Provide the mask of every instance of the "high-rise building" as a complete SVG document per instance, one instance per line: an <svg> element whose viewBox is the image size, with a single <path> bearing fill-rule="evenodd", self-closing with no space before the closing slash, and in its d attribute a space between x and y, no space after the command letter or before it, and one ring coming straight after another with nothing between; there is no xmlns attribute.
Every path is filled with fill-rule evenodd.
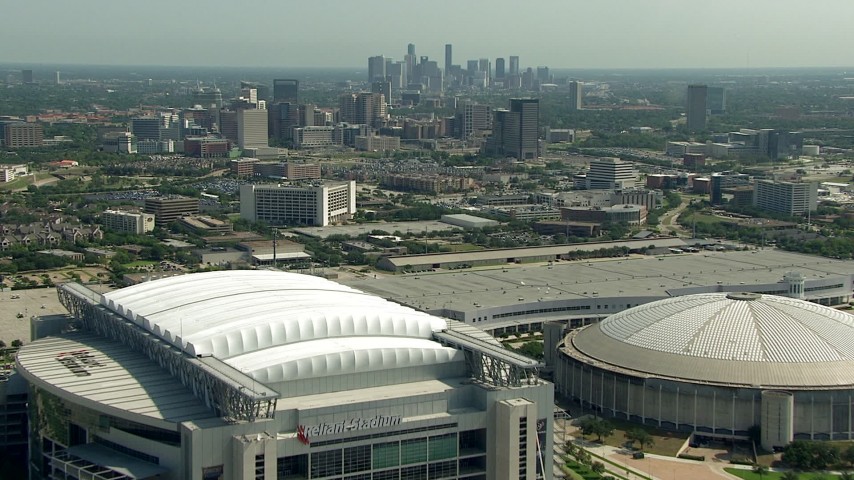
<svg viewBox="0 0 854 480"><path fill-rule="evenodd" d="M547 83L551 83L551 77L550 70L548 66L537 66L537 80L540 84Z"/></svg>
<svg viewBox="0 0 854 480"><path fill-rule="evenodd" d="M621 189L633 187L637 179L637 174L632 163L621 160L617 158L599 158L591 161L590 165L586 178L586 189Z"/></svg>
<svg viewBox="0 0 854 480"><path fill-rule="evenodd" d="M781 213L793 216L804 215L817 209L817 182L790 182L766 180L760 180L755 183L754 190L754 205L763 210Z"/></svg>
<svg viewBox="0 0 854 480"><path fill-rule="evenodd" d="M519 56L509 56L509 75L520 75L519 62Z"/></svg>
<svg viewBox="0 0 854 480"><path fill-rule="evenodd" d="M569 106L570 110L581 110L583 106L583 84L577 81L572 81L569 85Z"/></svg>
<svg viewBox="0 0 854 480"><path fill-rule="evenodd" d="M505 77L505 62L504 58L497 58L495 62L495 80L503 81Z"/></svg>
<svg viewBox="0 0 854 480"><path fill-rule="evenodd" d="M240 86L241 90L248 88L253 88L257 90L257 99L267 101L271 100L270 95L270 89L269 85L263 84L258 82L246 81L241 81Z"/></svg>
<svg viewBox="0 0 854 480"><path fill-rule="evenodd" d="M370 57L368 59L368 82L381 81L385 81L386 77L386 59L382 55Z"/></svg>
<svg viewBox="0 0 854 480"><path fill-rule="evenodd" d="M34 83L34 81L33 70L29 69L25 69L27 70L22 70L22 82L25 84L30 84Z"/></svg>
<svg viewBox="0 0 854 480"><path fill-rule="evenodd" d="M452 64L452 44L445 44L445 75L448 75L451 70Z"/></svg>
<svg viewBox="0 0 854 480"><path fill-rule="evenodd" d="M240 109L236 111L237 117L237 143L239 148L244 149L268 147L268 112L264 109Z"/></svg>
<svg viewBox="0 0 854 480"><path fill-rule="evenodd" d="M391 82L387 80L375 80L371 85L371 93L379 93L384 95L384 99L386 103L391 99L391 95L392 87Z"/></svg>
<svg viewBox="0 0 854 480"><path fill-rule="evenodd" d="M294 225L324 226L350 219L356 211L356 185L354 180L346 183L309 186L241 185L240 192L241 218L255 222L263 221L273 226Z"/></svg>
<svg viewBox="0 0 854 480"><path fill-rule="evenodd" d="M294 79L274 79L273 84L273 103L288 102L294 105L298 104L299 81Z"/></svg>
<svg viewBox="0 0 854 480"><path fill-rule="evenodd" d="M405 62L394 62L386 65L386 80L391 83L391 88L397 91L406 87L406 66ZM386 100L390 100L390 97Z"/></svg>
<svg viewBox="0 0 854 480"><path fill-rule="evenodd" d="M491 74L491 62L486 58L482 58L478 60L478 71L486 73L486 80L488 85Z"/></svg>
<svg viewBox="0 0 854 480"><path fill-rule="evenodd" d="M407 54L412 56L415 57L416 53L415 44L410 43L407 47Z"/></svg>
<svg viewBox="0 0 854 480"><path fill-rule="evenodd" d="M164 121L159 117L138 117L131 120L131 130L138 140L161 140L161 127Z"/></svg>
<svg viewBox="0 0 854 480"><path fill-rule="evenodd" d="M493 116L491 106L487 105L478 104L472 101L465 101L458 104L455 122L456 132L456 136L464 140L474 139L482 134L482 133L493 129Z"/></svg>
<svg viewBox="0 0 854 480"><path fill-rule="evenodd" d="M193 91L192 96L194 105L199 105L205 108L221 109L223 106L223 97L220 89L203 87L197 90Z"/></svg>
<svg viewBox="0 0 854 480"><path fill-rule="evenodd" d="M339 99L339 111L340 121L350 123L371 125L373 126L382 122L386 115L386 106L385 97L383 93L360 92L358 93L349 93L342 95Z"/></svg>
<svg viewBox="0 0 854 480"><path fill-rule="evenodd" d="M706 128L706 121L708 105L707 104L707 85L689 85L687 92L687 102L686 107L687 127L689 131L694 132L704 131Z"/></svg>
<svg viewBox="0 0 854 480"><path fill-rule="evenodd" d="M511 148L510 152L518 159L523 160L532 160L538 158L539 116L539 99L528 98L510 99L510 112L519 114L519 137L518 144L509 145Z"/></svg>
<svg viewBox="0 0 854 480"><path fill-rule="evenodd" d="M54 80L54 84L56 85L60 85L61 83L61 76L60 71L55 71Z"/></svg>
<svg viewBox="0 0 854 480"><path fill-rule="evenodd" d="M510 110L497 110L494 117L493 133L486 147L490 151L502 155L513 157L519 160L533 160L539 158L539 100L530 98L516 98L510 100Z"/></svg>

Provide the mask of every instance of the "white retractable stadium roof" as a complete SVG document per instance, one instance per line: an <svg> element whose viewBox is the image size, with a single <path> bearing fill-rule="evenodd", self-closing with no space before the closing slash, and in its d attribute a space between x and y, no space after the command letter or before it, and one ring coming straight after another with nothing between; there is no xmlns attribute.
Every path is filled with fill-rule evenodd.
<svg viewBox="0 0 854 480"><path fill-rule="evenodd" d="M328 375L337 375L399 367L437 364L460 360L463 352L432 341L432 333L448 329L445 320L318 277L290 273L257 270L253 271L219 271L178 276L140 284L104 294L102 304L190 354L216 357L261 382L273 382Z"/></svg>

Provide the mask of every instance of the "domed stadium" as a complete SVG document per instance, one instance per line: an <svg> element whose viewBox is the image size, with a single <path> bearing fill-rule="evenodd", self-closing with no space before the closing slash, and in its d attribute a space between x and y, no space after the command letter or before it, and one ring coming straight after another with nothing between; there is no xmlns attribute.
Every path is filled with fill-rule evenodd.
<svg viewBox="0 0 854 480"><path fill-rule="evenodd" d="M793 298L747 293L714 293L682 296L649 303L617 313L598 323L569 333L559 346L554 380L560 393L604 414L649 425L728 438L746 437L751 426L760 426L763 448L781 447L795 439L852 439L852 395L854 391L854 315Z"/></svg>
<svg viewBox="0 0 854 480"><path fill-rule="evenodd" d="M156 280L101 294L71 282L56 289L69 314L68 325L23 347L17 355L17 371L30 384L31 478L372 478L509 478L528 468L527 478L553 478L543 459L552 453L553 386L537 377L539 362L508 351L489 335L475 327L433 316L319 277L272 271L249 270L197 273Z"/></svg>

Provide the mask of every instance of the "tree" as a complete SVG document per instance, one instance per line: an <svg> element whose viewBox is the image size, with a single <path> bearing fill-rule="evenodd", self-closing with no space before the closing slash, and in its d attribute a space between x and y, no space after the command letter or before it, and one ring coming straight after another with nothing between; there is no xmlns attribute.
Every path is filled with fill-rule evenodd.
<svg viewBox="0 0 854 480"><path fill-rule="evenodd" d="M592 471L600 475L605 472L605 467L604 463L597 461L596 461L592 463L591 468Z"/></svg>
<svg viewBox="0 0 854 480"><path fill-rule="evenodd" d="M780 476L781 480L799 480L799 475L795 472L790 470L790 471L785 472Z"/></svg>
<svg viewBox="0 0 854 480"><path fill-rule="evenodd" d="M588 417L582 421L580 425L581 429L583 435L587 435L592 434L597 436L597 441L601 442L603 437L609 436L613 434L614 428L611 423L603 419L596 417Z"/></svg>
<svg viewBox="0 0 854 480"><path fill-rule="evenodd" d="M844 461L851 465L854 465L854 445L851 445L846 448L844 452L842 452L841 456Z"/></svg>
<svg viewBox="0 0 854 480"><path fill-rule="evenodd" d="M645 446L650 446L654 445L654 440L651 434L645 430L641 428L632 428L626 432L624 436L630 441L633 446L636 441L640 444L640 449L643 450Z"/></svg>
<svg viewBox="0 0 854 480"><path fill-rule="evenodd" d="M759 475L760 479L763 478L766 473L768 473L768 469L769 468L764 465L758 464L754 464L752 468L753 473Z"/></svg>
<svg viewBox="0 0 854 480"><path fill-rule="evenodd" d="M854 480L854 473L853 473L849 471L843 471L839 476L839 480Z"/></svg>
<svg viewBox="0 0 854 480"><path fill-rule="evenodd" d="M785 463L799 470L824 470L829 465L837 463L840 457L838 448L823 442L812 442L800 440L796 440L785 447L782 458Z"/></svg>
<svg viewBox="0 0 854 480"><path fill-rule="evenodd" d="M16 339L11 342L11 347L16 348L20 348L23 344L22 340Z"/></svg>

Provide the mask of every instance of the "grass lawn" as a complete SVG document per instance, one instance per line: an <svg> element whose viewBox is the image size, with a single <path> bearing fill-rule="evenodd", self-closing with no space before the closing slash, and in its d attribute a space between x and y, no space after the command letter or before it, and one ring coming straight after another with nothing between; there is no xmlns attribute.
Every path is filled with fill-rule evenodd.
<svg viewBox="0 0 854 480"><path fill-rule="evenodd" d="M0 184L0 190L12 190L16 189L23 188L33 183L33 179L32 175L27 175L16 179L10 182Z"/></svg>
<svg viewBox="0 0 854 480"><path fill-rule="evenodd" d="M612 436L602 438L605 444L616 447L622 447L626 441L625 436L625 432L633 428L642 428L652 435L654 441L654 445L645 447L644 451L649 453L675 457L681 447L682 447L690 434L682 432L673 432L646 426L642 426L622 420L610 418L606 420L614 426L614 432ZM588 440L597 440L596 436L592 435L585 438Z"/></svg>
<svg viewBox="0 0 854 480"><path fill-rule="evenodd" d="M697 214L681 216L679 220L683 226L692 224L690 223L694 221L698 223L710 223L710 224L723 222L727 220L726 218L719 217L712 215L697 213Z"/></svg>

